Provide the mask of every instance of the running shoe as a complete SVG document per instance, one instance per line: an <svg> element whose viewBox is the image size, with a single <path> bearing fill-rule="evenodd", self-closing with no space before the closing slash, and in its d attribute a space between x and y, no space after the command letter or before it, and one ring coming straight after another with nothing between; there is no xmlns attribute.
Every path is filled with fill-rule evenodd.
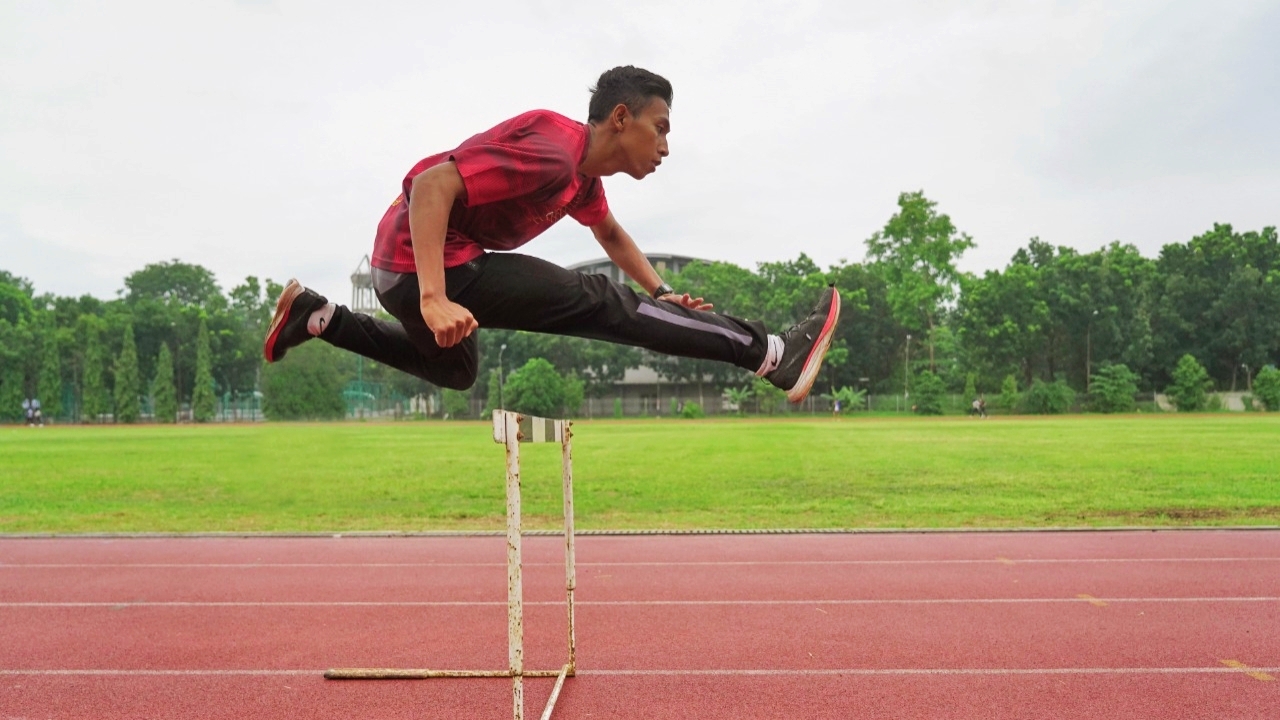
<svg viewBox="0 0 1280 720"><path fill-rule="evenodd" d="M264 342L264 357L268 363L276 362L283 358L289 349L309 340L312 336L307 327L308 319L311 314L328 303L327 299L315 292L304 287L294 279L290 279L282 291L280 296Z"/></svg>
<svg viewBox="0 0 1280 720"><path fill-rule="evenodd" d="M787 399L794 404L804 400L809 393L821 367L822 361L830 346L838 320L840 307L840 298L834 286L830 286L824 292L820 300L808 317L781 334L784 345L783 354L778 366L764 377L774 385L786 391Z"/></svg>

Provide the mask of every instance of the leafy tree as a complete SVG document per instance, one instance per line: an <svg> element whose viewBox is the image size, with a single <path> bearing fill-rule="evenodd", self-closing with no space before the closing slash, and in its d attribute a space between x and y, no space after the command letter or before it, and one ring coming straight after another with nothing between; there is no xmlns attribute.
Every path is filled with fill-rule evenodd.
<svg viewBox="0 0 1280 720"><path fill-rule="evenodd" d="M121 353L117 357L114 370L115 420L119 423L136 423L141 413L140 402L140 385L137 353L132 324L126 324Z"/></svg>
<svg viewBox="0 0 1280 720"><path fill-rule="evenodd" d="M1156 264L1158 275L1152 303L1153 352L1159 384L1171 378L1168 371L1182 355L1190 354L1204 361L1209 375L1224 384L1234 383L1243 363L1255 368L1268 364L1280 350L1280 246L1274 226L1259 232L1237 233L1230 225L1215 224L1212 230L1185 243L1164 245Z"/></svg>
<svg viewBox="0 0 1280 720"><path fill-rule="evenodd" d="M194 420L201 423L208 422L213 419L216 410L215 403L214 384L211 368L211 356L209 334L206 322L201 317L196 343L196 370L192 393L192 415Z"/></svg>
<svg viewBox="0 0 1280 720"><path fill-rule="evenodd" d="M943 398L945 391L945 384L939 376L931 371L925 370L917 375L913 382L914 392L913 401L913 409L917 414L926 415L943 415Z"/></svg>
<svg viewBox="0 0 1280 720"><path fill-rule="evenodd" d="M1009 374L1005 378L1002 384L999 402L1001 408L1010 413L1016 412L1021 402L1021 395L1018 390L1017 380L1013 374Z"/></svg>
<svg viewBox="0 0 1280 720"><path fill-rule="evenodd" d="M833 351L845 347L848 351L845 362L835 362L827 372L831 386L857 385L866 377L879 392L894 392L893 388L902 388L902 360L904 356L903 344L907 331L895 318L888 297L888 288L884 279L863 264L851 263L831 267L830 277L839 289L841 296L841 318L833 340Z"/></svg>
<svg viewBox="0 0 1280 720"><path fill-rule="evenodd" d="M291 349L285 361L265 366L263 373L263 411L270 420L325 419L342 419L346 413L346 404L342 396L344 380L337 370L334 358L340 351L324 343L313 342ZM212 391L209 396L212 403Z"/></svg>
<svg viewBox="0 0 1280 720"><path fill-rule="evenodd" d="M162 344L159 351L156 366L156 371L152 386L152 392L155 421L162 423L176 423L178 404L174 379L174 371L172 355L169 350L168 345Z"/></svg>
<svg viewBox="0 0 1280 720"><path fill-rule="evenodd" d="M971 402L972 400L977 398L976 377L974 373L967 373L966 376L964 389L962 393L962 398L964 402Z"/></svg>
<svg viewBox="0 0 1280 720"><path fill-rule="evenodd" d="M1205 368L1191 354L1186 354L1179 361L1173 372L1173 385L1166 391L1178 411L1187 412L1199 411L1205 408L1207 400L1206 394L1212 383Z"/></svg>
<svg viewBox="0 0 1280 720"><path fill-rule="evenodd" d="M27 279L14 276L7 272L0 270L0 319L7 322L12 326L31 320L33 313L33 287Z"/></svg>
<svg viewBox="0 0 1280 720"><path fill-rule="evenodd" d="M1103 366L1091 380L1091 404L1096 411L1104 413L1115 413L1132 412L1136 406L1134 395L1138 392L1137 377L1125 364L1108 364Z"/></svg>
<svg viewBox="0 0 1280 720"><path fill-rule="evenodd" d="M544 417L557 417L566 411L569 402L573 399L573 390L569 387L572 383L561 376L550 362L541 358L531 358L519 369L511 374L504 390L508 407L518 412ZM579 382L576 401L581 404L581 384Z"/></svg>
<svg viewBox="0 0 1280 720"><path fill-rule="evenodd" d="M898 199L899 212L892 216L884 228L867 240L868 256L874 262L887 283L889 300L898 321L909 329L925 332L930 354L930 370L935 368L933 333L939 321L944 304L953 299L960 276L955 264L966 250L975 246L971 238L957 230L948 216L935 212L936 203L927 199L921 191L901 194Z"/></svg>
<svg viewBox="0 0 1280 720"><path fill-rule="evenodd" d="M29 396L26 390L26 361L28 357L31 334L25 321L15 325L4 319L0 319L0 421L12 421L24 419L22 404Z"/></svg>
<svg viewBox="0 0 1280 720"><path fill-rule="evenodd" d="M1069 412L1075 399L1075 393L1065 381L1059 380L1048 382L1037 379L1028 391L1024 400L1027 412L1034 414L1063 414Z"/></svg>
<svg viewBox="0 0 1280 720"><path fill-rule="evenodd" d="M202 266L185 263L175 259L170 262L153 263L129 275L124 281L127 292L126 299L135 300L146 298L175 303L184 306L204 307L224 302L214 274Z"/></svg>
<svg viewBox="0 0 1280 720"><path fill-rule="evenodd" d="M1253 391L1255 395L1263 404L1268 411L1280 411L1280 371L1272 364L1259 371L1253 382Z"/></svg>

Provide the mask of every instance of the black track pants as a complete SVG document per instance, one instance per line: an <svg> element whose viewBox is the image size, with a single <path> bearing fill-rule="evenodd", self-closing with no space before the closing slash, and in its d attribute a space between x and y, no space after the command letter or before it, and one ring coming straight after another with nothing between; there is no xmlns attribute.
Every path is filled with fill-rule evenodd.
<svg viewBox="0 0 1280 720"><path fill-rule="evenodd" d="M447 298L471 311L481 328L511 329L587 338L640 347L664 354L722 361L753 371L763 362L767 339L763 324L654 300L602 275L578 273L530 256L512 253L490 253L465 264L445 270ZM404 274L389 287L377 289L378 300L399 323L391 323L339 306L321 337L327 342L444 387L466 390L475 382L478 367L477 346L474 334L452 348L439 348L420 314L418 281L415 274Z"/></svg>

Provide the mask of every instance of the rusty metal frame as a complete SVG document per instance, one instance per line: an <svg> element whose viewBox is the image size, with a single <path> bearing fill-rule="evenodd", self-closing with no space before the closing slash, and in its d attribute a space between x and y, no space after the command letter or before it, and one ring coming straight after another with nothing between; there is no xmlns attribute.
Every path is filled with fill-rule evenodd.
<svg viewBox="0 0 1280 720"><path fill-rule="evenodd" d="M325 672L324 678L338 680L465 678L489 678L508 677L512 678L513 714L515 720L524 720L523 678L557 678L540 720L549 720L565 680L576 673L576 647L574 613L574 592L576 588L571 429L571 421L540 418L497 409L493 413L493 441L506 446L507 556L508 582L508 669L504 671L367 668L334 668ZM564 517L568 662L559 670L525 670L524 665L523 640L523 614L521 484L519 458L519 442L557 442L561 443Z"/></svg>

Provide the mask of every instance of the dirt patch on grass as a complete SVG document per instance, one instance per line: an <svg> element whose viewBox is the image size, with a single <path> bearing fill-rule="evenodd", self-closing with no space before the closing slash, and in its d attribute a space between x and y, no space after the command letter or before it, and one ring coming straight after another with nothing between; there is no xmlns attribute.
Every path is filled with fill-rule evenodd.
<svg viewBox="0 0 1280 720"><path fill-rule="evenodd" d="M1280 521L1280 506L1261 506L1242 508L1209 508L1169 507L1128 510L1093 510L1081 512L1054 513L1046 516L1046 520L1052 522L1064 520L1086 521L1103 519L1111 521L1121 520L1147 522L1156 521L1169 521L1183 523L1206 522L1219 522L1235 520L1262 520L1267 519Z"/></svg>

